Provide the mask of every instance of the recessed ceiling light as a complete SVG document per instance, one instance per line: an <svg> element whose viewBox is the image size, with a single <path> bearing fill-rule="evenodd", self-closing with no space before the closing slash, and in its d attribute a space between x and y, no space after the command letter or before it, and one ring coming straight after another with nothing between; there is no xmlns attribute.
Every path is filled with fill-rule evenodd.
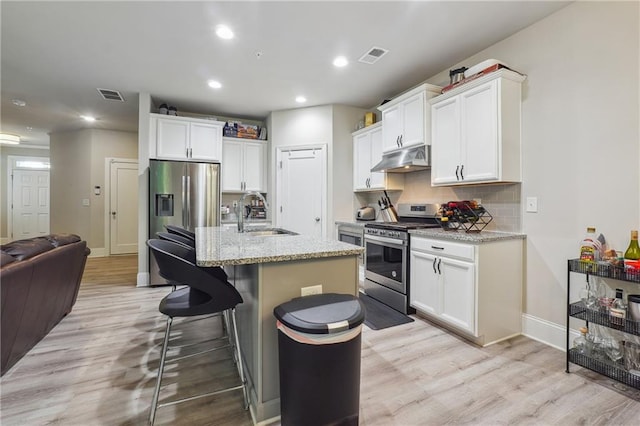
<svg viewBox="0 0 640 426"><path fill-rule="evenodd" d="M79 116L86 121L88 122L92 122L96 121L96 118L91 116L83 115Z"/></svg>
<svg viewBox="0 0 640 426"><path fill-rule="evenodd" d="M26 102L24 100L18 99L14 99L13 98L12 103L17 106L22 107L26 106Z"/></svg>
<svg viewBox="0 0 640 426"><path fill-rule="evenodd" d="M209 80L208 82L208 86L215 89L218 89L222 87L222 85L220 82L213 80Z"/></svg>
<svg viewBox="0 0 640 426"><path fill-rule="evenodd" d="M224 25L220 25L216 27L216 32L217 36L223 39L228 40L233 38L234 34L232 30L228 27Z"/></svg>
<svg viewBox="0 0 640 426"><path fill-rule="evenodd" d="M295 99L297 103L304 103L308 100L303 96L297 96Z"/></svg>
<svg viewBox="0 0 640 426"><path fill-rule="evenodd" d="M16 135L4 133L0 133L0 143L5 144L16 145L20 143L20 137Z"/></svg>
<svg viewBox="0 0 640 426"><path fill-rule="evenodd" d="M333 65L337 67L343 67L347 65L348 65L348 60L343 56L339 56L335 58L333 62Z"/></svg>

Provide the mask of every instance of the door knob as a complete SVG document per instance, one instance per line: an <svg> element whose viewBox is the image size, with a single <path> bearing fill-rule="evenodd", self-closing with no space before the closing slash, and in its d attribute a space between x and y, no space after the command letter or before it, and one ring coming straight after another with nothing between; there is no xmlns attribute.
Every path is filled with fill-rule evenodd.
<svg viewBox="0 0 640 426"><path fill-rule="evenodd" d="M117 217L116 216L116 212L114 211L111 212L113 218Z"/></svg>
<svg viewBox="0 0 640 426"><path fill-rule="evenodd" d="M321 221L320 220L320 217L316 217L315 220L317 222Z"/></svg>

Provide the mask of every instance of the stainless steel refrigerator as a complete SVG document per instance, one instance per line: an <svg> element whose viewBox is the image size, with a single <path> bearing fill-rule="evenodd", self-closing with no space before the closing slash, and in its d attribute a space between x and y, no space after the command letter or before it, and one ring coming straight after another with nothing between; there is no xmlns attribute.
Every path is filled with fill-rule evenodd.
<svg viewBox="0 0 640 426"><path fill-rule="evenodd" d="M149 187L150 200L149 211L149 238L156 238L156 232L166 232L165 225L176 225L192 231L197 227L220 225L220 164L214 163L150 160ZM150 285L166 284L166 280L159 276L157 264L153 256L149 254Z"/></svg>

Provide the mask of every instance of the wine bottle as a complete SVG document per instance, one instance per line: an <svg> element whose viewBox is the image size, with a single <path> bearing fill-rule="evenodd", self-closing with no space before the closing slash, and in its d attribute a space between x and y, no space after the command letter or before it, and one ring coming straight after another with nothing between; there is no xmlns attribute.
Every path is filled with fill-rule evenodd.
<svg viewBox="0 0 640 426"><path fill-rule="evenodd" d="M609 312L610 314L610 325L617 327L623 327L625 324L625 320L627 307L623 295L623 289L616 289L616 296L612 305Z"/></svg>
<svg viewBox="0 0 640 426"><path fill-rule="evenodd" d="M640 247L638 243L638 230L631 230L631 240L627 249L624 254L625 269L630 269L635 272L640 271Z"/></svg>

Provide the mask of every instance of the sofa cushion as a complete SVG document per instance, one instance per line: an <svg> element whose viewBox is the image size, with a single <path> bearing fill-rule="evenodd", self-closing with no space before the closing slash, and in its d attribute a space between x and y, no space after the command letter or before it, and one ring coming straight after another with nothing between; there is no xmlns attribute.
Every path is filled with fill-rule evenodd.
<svg viewBox="0 0 640 426"><path fill-rule="evenodd" d="M54 249L52 243L43 237L38 237L36 238L13 241L0 247L5 252L17 260L21 260L28 259L41 253Z"/></svg>
<svg viewBox="0 0 640 426"><path fill-rule="evenodd" d="M0 267L3 267L17 260L14 257L3 251L0 251Z"/></svg>
<svg viewBox="0 0 640 426"><path fill-rule="evenodd" d="M81 240L79 236L74 234L51 234L44 237L55 247L57 247L77 242Z"/></svg>

